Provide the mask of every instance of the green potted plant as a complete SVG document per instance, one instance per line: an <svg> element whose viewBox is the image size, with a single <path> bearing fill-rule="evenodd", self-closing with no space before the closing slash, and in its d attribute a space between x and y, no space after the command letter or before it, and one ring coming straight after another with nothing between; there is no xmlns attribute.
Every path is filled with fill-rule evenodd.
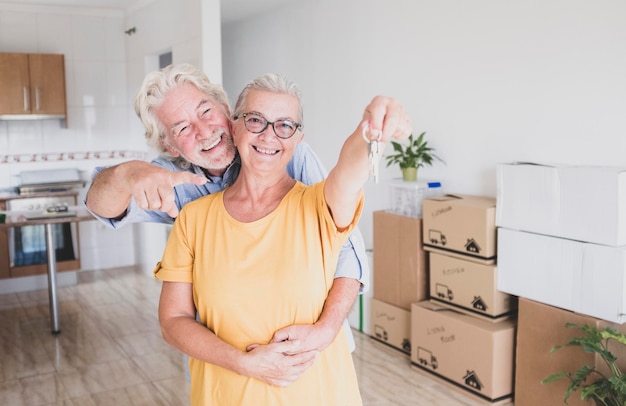
<svg viewBox="0 0 626 406"><path fill-rule="evenodd" d="M393 148L393 154L386 156L387 167L397 163L402 171L404 181L416 181L418 169L424 166L431 166L434 159L444 162L434 152L433 148L428 146L428 142L424 139L426 132L422 132L417 138L414 138L412 133L407 140L409 145L403 145L394 141L390 141Z"/></svg>
<svg viewBox="0 0 626 406"><path fill-rule="evenodd" d="M597 406L626 406L626 375L622 374L616 363L617 359L609 350L609 342L614 341L626 346L626 336L608 327L598 330L595 326L566 323L567 327L577 328L583 330L583 335L578 337L572 337L568 343L554 346L551 351L553 352L561 348L574 346L582 348L585 352L597 354L604 362L610 371L608 375L598 370L596 366L584 365L575 372L559 372L551 375L544 379L542 383L550 383L565 378L569 379L570 383L565 392L564 400L566 404L572 392L579 391L581 400L593 400Z"/></svg>

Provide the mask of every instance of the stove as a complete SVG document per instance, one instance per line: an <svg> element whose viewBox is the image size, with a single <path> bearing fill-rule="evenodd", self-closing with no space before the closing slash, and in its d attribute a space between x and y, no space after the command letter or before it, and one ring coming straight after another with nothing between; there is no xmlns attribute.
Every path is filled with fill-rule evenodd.
<svg viewBox="0 0 626 406"><path fill-rule="evenodd" d="M84 187L86 182L81 179L78 168L64 168L61 169L24 171L20 173L20 179L21 183L18 187L18 191L20 195L26 195L45 192L61 192Z"/></svg>

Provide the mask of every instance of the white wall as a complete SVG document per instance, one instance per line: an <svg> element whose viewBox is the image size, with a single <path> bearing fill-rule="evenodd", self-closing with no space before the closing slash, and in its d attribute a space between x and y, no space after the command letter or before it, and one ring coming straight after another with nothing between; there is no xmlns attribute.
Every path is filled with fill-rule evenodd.
<svg viewBox="0 0 626 406"><path fill-rule="evenodd" d="M626 2L619 0L530 0L522 2L495 0L306 0L269 11L253 18L223 26L224 84L233 101L247 80L269 71L283 73L298 83L304 92L306 138L328 168L334 164L344 137L356 127L365 106L374 95L383 94L397 97L412 115L415 132L427 131L427 139L446 162L423 170L421 176L442 182L446 192L496 196L495 169L497 163L512 161L544 161L574 164L626 166L626 23ZM387 190L383 183L366 185L367 200L361 226L367 246L371 247L371 211L387 207ZM381 180L400 177L399 170L381 165Z"/></svg>

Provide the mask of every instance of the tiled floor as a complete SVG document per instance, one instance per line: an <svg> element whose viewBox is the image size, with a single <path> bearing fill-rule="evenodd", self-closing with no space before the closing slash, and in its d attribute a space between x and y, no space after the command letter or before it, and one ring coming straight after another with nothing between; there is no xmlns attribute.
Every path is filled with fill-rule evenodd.
<svg viewBox="0 0 626 406"><path fill-rule="evenodd" d="M188 405L188 394L183 355L162 341L157 320L157 310L160 282L134 268L80 272L78 285L59 288L61 334L50 334L48 299L47 290L13 294L0 295L0 405L14 406L61 405L85 406L90 405ZM409 357L356 331L357 348L354 357L365 405L472 406L480 405L466 395L458 393L410 369Z"/></svg>

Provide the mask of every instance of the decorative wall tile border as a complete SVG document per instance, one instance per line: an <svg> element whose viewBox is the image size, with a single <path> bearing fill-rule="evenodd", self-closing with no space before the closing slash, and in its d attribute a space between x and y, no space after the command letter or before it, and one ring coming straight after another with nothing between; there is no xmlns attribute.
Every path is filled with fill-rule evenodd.
<svg viewBox="0 0 626 406"><path fill-rule="evenodd" d="M146 152L138 151L97 151L93 152L73 152L51 153L29 154L0 155L0 164L26 163L39 162L73 161L84 160L107 159L117 159L121 158L128 159L139 159L143 160L147 159L148 155Z"/></svg>

